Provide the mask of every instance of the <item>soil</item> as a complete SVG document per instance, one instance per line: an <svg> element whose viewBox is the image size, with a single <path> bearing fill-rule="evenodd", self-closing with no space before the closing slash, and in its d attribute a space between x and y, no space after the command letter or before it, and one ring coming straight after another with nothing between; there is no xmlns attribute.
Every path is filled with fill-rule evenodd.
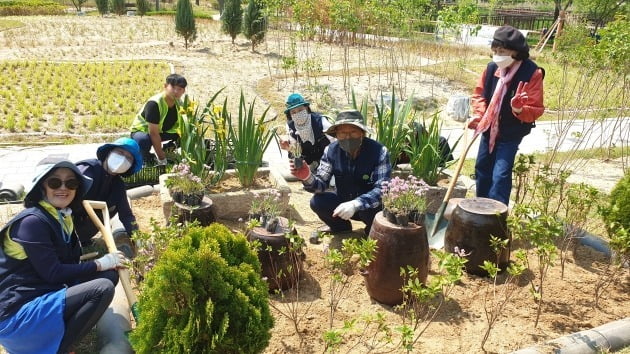
<svg viewBox="0 0 630 354"><path fill-rule="evenodd" d="M306 92L313 108L347 106L351 86L359 97L375 97L378 92L390 92L391 84L401 88L404 94L433 97L442 107L450 95L466 92L462 87L419 71L401 71L400 75L368 74L364 68L385 65L415 66L428 61L418 56L392 52L379 46L346 48L337 45L297 42L296 54L301 61L308 57L321 65L321 71L309 77L300 68L296 77L281 68L282 58L289 54L290 40L286 33L270 32L265 43L252 53L249 43L239 36L233 45L228 35L221 33L217 21L199 21L198 38L187 51L183 47L183 41L176 36L171 17L26 17L17 19L25 23L24 27L0 32L0 60L45 59L56 61L157 60L167 61L188 78L190 95L204 100L223 87L230 98L237 101L241 90L249 100L259 96L258 101L273 106L269 116L282 116L284 98L291 92ZM537 305L529 291L528 279L536 276L530 273L520 283L517 291L497 322L485 347L489 352L508 352L630 316L628 301L630 278L628 270L613 284L599 301L599 307L594 307L594 286L605 271L606 257L590 248L578 247L569 257L562 279L558 265L551 268L546 282L543 309L538 326L534 326ZM291 306L277 295L271 295L275 324L271 341L265 353L320 353L324 351L323 333L330 328L330 274L324 263L324 245L312 245L307 242L304 273L299 287L300 299L296 304L300 320L296 329L293 322L280 314ZM424 353L481 353L480 343L486 327L483 295L490 285L489 280L473 276L465 276L420 339L413 352ZM354 272L342 295L333 323L334 328L342 328L344 321L357 320L357 328L362 327L361 316L381 313L393 329L402 323L401 318L393 308L376 303L368 296L362 276ZM298 233L306 239L321 224L307 206L311 195L302 189L300 183L290 182L292 207L286 216L296 221ZM132 201L141 230L150 231L150 218L164 222L158 194ZM378 339L371 326L362 337L357 330L346 335L339 351L345 353L366 353L368 349L363 343ZM345 64L360 73L347 78L340 76ZM239 232L244 227L237 222L219 220ZM355 223L353 236L360 237L363 225ZM435 276L436 264L433 258L429 277ZM597 169L601 176L610 175L609 171ZM589 176L581 179L595 182L597 177ZM460 124L445 119L445 125ZM394 330L394 344L400 338ZM138 105L147 98L138 97ZM397 64L387 61L395 57Z"/></svg>
<svg viewBox="0 0 630 354"><path fill-rule="evenodd" d="M594 291L596 282L606 271L607 258L589 247L578 246L569 256L562 279L559 263L550 268L544 287L544 302L538 326L534 327L537 305L530 293L530 280L536 277L531 271L522 277L513 296L495 325L485 346L488 352L504 353L533 345L630 316L630 308L627 304L630 291L630 273L627 269L599 300L599 306L595 307ZM285 299L281 295L271 294L270 299L275 320L271 341L264 353L320 353L326 351L322 336L330 327L330 274L323 257L328 244L314 245L306 242L304 270L299 287L299 302L286 301L296 294L294 290L285 292ZM467 274L450 294L450 300L445 303L414 348L413 353L481 353L480 344L487 325L484 309L484 294L492 288L489 279ZM376 342L374 352L403 352L390 345L385 345L380 334L374 330L374 324L362 333L364 316L382 313L391 329L402 324L402 318L395 308L377 303L367 294L364 278L355 270L350 273L349 282L340 297L341 301L334 317L333 328L340 331L346 321L357 320L356 328L344 336L339 353L365 353L370 351L366 343ZM291 189L290 211L286 216L295 220L298 233L306 239L320 224L317 217L307 206L311 195L302 189L301 183L289 182ZM158 195L133 200L133 208L142 229L149 230L149 219L163 220ZM243 232L243 223L227 220L218 220L237 232ZM354 232L342 237L361 237L363 225L353 221ZM436 275L437 261L432 257L428 279ZM295 322L280 313L294 313L298 319L296 332ZM400 339L394 331L394 344ZM505 285L499 284L498 291L505 289Z"/></svg>

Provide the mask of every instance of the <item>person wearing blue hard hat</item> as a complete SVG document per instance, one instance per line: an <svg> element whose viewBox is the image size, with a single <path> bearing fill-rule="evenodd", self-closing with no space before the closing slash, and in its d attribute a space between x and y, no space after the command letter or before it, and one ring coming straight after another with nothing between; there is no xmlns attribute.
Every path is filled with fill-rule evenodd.
<svg viewBox="0 0 630 354"><path fill-rule="evenodd" d="M104 144L97 149L97 159L91 159L80 161L76 163L80 171L94 180L84 199L106 202L111 217L117 214L126 231L127 237L131 237L138 228L135 217L131 209L127 196L124 182L121 177L127 177L140 171L143 165L143 161L139 146L136 141L130 138L122 137L111 143ZM76 231L83 245L90 245L92 237L96 235L98 230L82 206L73 213L76 225ZM133 254L127 254L130 258Z"/></svg>
<svg viewBox="0 0 630 354"><path fill-rule="evenodd" d="M304 99L304 97L298 93L293 93L287 97L286 108L284 112L287 118L287 131L289 135L280 137L280 147L285 150L290 150L291 144L300 144L301 156L289 156L292 157L302 157L306 163L310 165L312 170L315 170L323 154L325 147L336 139L324 133L331 125L327 117L310 109L310 103Z"/></svg>
<svg viewBox="0 0 630 354"><path fill-rule="evenodd" d="M111 303L119 279L116 269L123 267L124 258L120 252L109 253L96 260L80 262L81 251L79 239L73 231L74 225L71 215L75 207L79 205L92 184L91 178L82 175L75 163L50 155L38 164L31 184L26 190L24 201L25 208L0 229L0 345L9 353L65 353L84 336L89 332Z"/></svg>

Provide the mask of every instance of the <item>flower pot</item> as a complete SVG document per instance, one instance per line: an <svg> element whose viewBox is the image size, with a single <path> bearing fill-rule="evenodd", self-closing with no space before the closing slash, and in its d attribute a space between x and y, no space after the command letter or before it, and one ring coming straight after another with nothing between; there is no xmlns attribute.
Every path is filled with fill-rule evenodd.
<svg viewBox="0 0 630 354"><path fill-rule="evenodd" d="M184 195L184 193L180 191L174 191L176 192L171 192L171 196L173 200L174 201L178 203L183 203Z"/></svg>
<svg viewBox="0 0 630 354"><path fill-rule="evenodd" d="M216 219L214 212L213 203L211 199L203 195L201 202L196 205L188 205L184 203L174 202L171 208L169 216L174 216L176 219L176 223L185 223L194 221L198 221L201 226L207 226L214 222Z"/></svg>
<svg viewBox="0 0 630 354"><path fill-rule="evenodd" d="M465 252L468 260L464 266L468 273L487 277L487 272L478 266L487 261L497 264L499 268L505 269L509 263L510 253L510 244L497 255L490 246L490 236L494 236L504 240L510 238L507 226L507 205L489 198L478 198L463 199L454 209L445 233L444 249L448 252L455 252L455 247Z"/></svg>
<svg viewBox="0 0 630 354"><path fill-rule="evenodd" d="M200 205L203 199L203 193L194 193L192 194L186 194L183 196L182 203L191 206L195 206Z"/></svg>
<svg viewBox="0 0 630 354"><path fill-rule="evenodd" d="M409 222L409 215L405 214L397 214L395 218L396 220L396 224L404 227L408 226Z"/></svg>
<svg viewBox="0 0 630 354"><path fill-rule="evenodd" d="M410 266L418 269L418 280L424 283L427 279L429 267L429 249L426 230L423 223L419 225L413 224L404 227L391 223L379 212L375 216L369 237L377 241L377 247L375 258L369 265L363 273L368 293L373 299L381 303L392 306L402 303L403 295L401 289L406 281L400 274L400 268Z"/></svg>
<svg viewBox="0 0 630 354"><path fill-rule="evenodd" d="M293 160L294 166L297 170L298 169L302 167L304 161L302 157L294 157Z"/></svg>
<svg viewBox="0 0 630 354"><path fill-rule="evenodd" d="M278 228L274 232L270 232L264 227L256 227L247 232L247 237L250 242L256 240L260 242L261 246L258 250L258 257L262 267L262 276L266 278L270 292L278 289L285 290L294 287L299 281L303 261L305 254L300 250L289 250L291 245L285 234L289 232L298 233L295 229L289 231L288 224L288 219L281 217L276 218Z"/></svg>

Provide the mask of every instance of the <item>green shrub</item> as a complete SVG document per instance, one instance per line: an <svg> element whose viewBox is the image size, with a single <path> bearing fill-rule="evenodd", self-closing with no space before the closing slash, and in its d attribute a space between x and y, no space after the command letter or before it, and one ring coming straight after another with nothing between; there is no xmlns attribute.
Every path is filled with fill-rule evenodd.
<svg viewBox="0 0 630 354"><path fill-rule="evenodd" d="M261 267L256 253L242 234L235 235L223 225L214 224L208 227L192 227L179 239L174 239L159 259L154 268L147 273L138 303L140 316L136 329L131 333L130 338L136 352L140 354L157 352L180 353L260 353L268 344L273 321L268 304L268 287L261 277Z"/></svg>
<svg viewBox="0 0 630 354"><path fill-rule="evenodd" d="M65 7L54 1L50 0L2 0L0 3L0 16L19 16L42 15L60 15L65 14Z"/></svg>
<svg viewBox="0 0 630 354"><path fill-rule="evenodd" d="M143 16L148 12L150 8L149 1L147 0L136 0L136 4L137 14L142 17Z"/></svg>
<svg viewBox="0 0 630 354"><path fill-rule="evenodd" d="M240 0L226 0L224 3L224 8L221 14L222 28L223 32L230 35L233 45L237 35L241 33L242 19L243 10L242 9Z"/></svg>
<svg viewBox="0 0 630 354"><path fill-rule="evenodd" d="M193 12L192 5L190 0L178 0L176 7L175 26L176 24L175 30L178 35L184 38L185 42L185 48L188 49L189 43L193 42L196 39L197 33Z"/></svg>
<svg viewBox="0 0 630 354"><path fill-rule="evenodd" d="M126 14L126 11L125 0L110 0L110 4L111 12L118 15L122 15Z"/></svg>
<svg viewBox="0 0 630 354"><path fill-rule="evenodd" d="M108 10L108 0L95 0L96 6L98 11L100 15L104 15L107 14Z"/></svg>
<svg viewBox="0 0 630 354"><path fill-rule="evenodd" d="M611 192L610 197L610 205L602 211L607 230L611 233L614 233L616 229L621 227L630 232L630 173L626 173L624 177L618 182Z"/></svg>

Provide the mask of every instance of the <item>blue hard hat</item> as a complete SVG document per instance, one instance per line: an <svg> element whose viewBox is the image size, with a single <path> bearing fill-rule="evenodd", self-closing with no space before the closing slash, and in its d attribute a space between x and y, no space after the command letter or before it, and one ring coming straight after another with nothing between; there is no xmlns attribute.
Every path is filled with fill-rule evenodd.
<svg viewBox="0 0 630 354"><path fill-rule="evenodd" d="M291 109L304 105L308 106L311 104L303 98L303 96L297 93L292 93L294 94L289 95L286 102L286 108L284 112L288 114Z"/></svg>
<svg viewBox="0 0 630 354"><path fill-rule="evenodd" d="M127 151L132 154L134 160L131 168L125 173L121 176L127 176L131 175L140 171L143 165L143 159L140 150L139 146L136 141L132 139L127 137L123 137L118 139L112 143L105 144L101 146L97 149L97 158L102 161L106 159L111 150L117 147L121 148Z"/></svg>

